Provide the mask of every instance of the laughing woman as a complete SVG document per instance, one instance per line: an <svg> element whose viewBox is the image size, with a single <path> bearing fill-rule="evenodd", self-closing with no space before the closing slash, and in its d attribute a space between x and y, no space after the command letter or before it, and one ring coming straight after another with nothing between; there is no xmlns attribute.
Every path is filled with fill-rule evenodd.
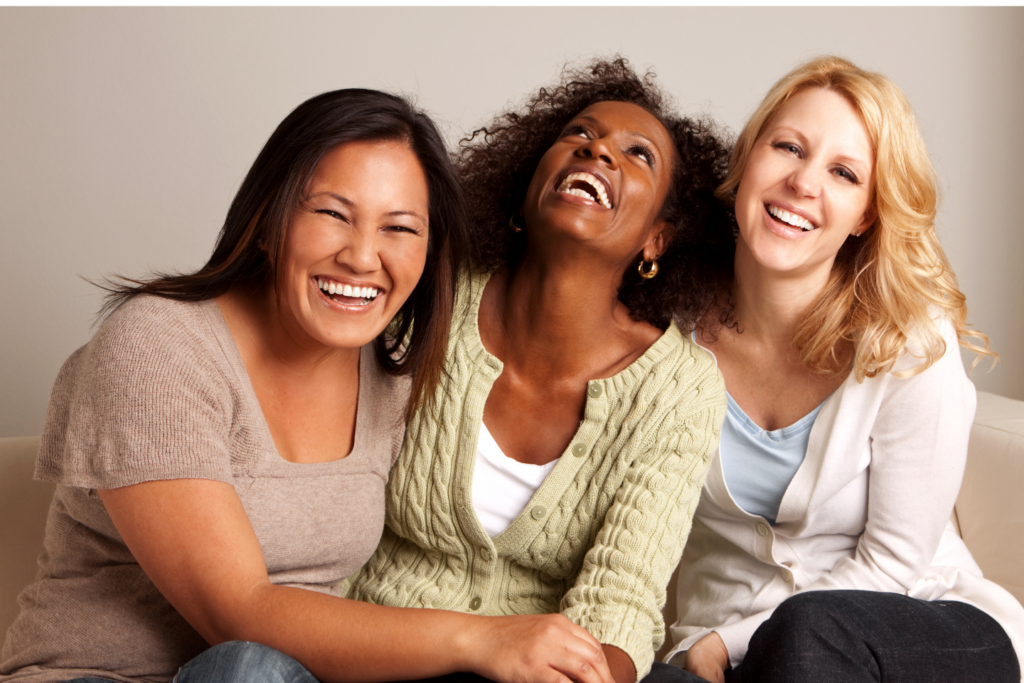
<svg viewBox="0 0 1024 683"><path fill-rule="evenodd" d="M984 578L949 520L961 481L976 393L961 364L960 346L991 356L983 335L967 330L965 301L935 234L936 180L910 105L891 80L830 56L799 67L776 84L741 133L721 193L734 201L739 232L735 247L734 279L720 295L725 305L704 320L696 338L714 353L725 377L730 402L719 453L708 476L679 572L678 621L672 630L689 671L711 681L775 682L938 681L1017 683L1024 640L1024 611L1009 593ZM966 344L971 337L984 341L986 349Z"/></svg>
<svg viewBox="0 0 1024 683"><path fill-rule="evenodd" d="M621 59L566 73L562 85L538 92L523 110L505 114L462 146L461 168L470 202L477 271L464 282L449 344L446 371L435 396L435 410L421 410L408 426L403 452L388 484L386 530L378 551L349 586L350 595L380 604L447 609L486 615L539 615L514 629L495 619L491 634L470 645L482 660L476 672L501 681L513 677L548 683L590 679L592 669L629 683L646 674L665 632L660 613L668 578L678 559L724 415L723 383L711 356L684 335L713 301L715 268L731 251L731 218L712 192L724 173L726 150L704 125L670 115L649 77L639 79ZM507 647L532 625L541 658ZM570 642L553 631L569 623L583 628L580 641Z"/></svg>
<svg viewBox="0 0 1024 683"><path fill-rule="evenodd" d="M212 258L196 273L115 285L107 307L112 310L92 340L64 363L52 394L35 476L57 483L37 579L18 599L21 609L4 642L0 680L36 683L77 679L125 681L298 681L416 677L451 670L441 658L395 660L366 623L399 637L416 634L411 650L439 651L445 615L410 610L404 615L329 595L328 585L355 571L375 549L382 528L384 483L401 443L405 416L432 395L442 361L465 239L462 196L454 170L434 123L399 97L368 90L342 90L321 95L302 104L281 123L257 158L234 198Z"/></svg>

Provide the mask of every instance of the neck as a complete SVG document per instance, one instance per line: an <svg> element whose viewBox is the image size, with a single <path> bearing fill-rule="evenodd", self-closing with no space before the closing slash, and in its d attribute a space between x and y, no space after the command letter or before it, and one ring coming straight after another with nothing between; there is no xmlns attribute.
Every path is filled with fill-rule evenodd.
<svg viewBox="0 0 1024 683"><path fill-rule="evenodd" d="M308 336L294 317L283 312L273 288L267 287L264 291L253 294L235 288L217 300L246 363L255 362L274 371L293 376L307 376L330 364L345 365L358 362L359 349L329 347Z"/></svg>
<svg viewBox="0 0 1024 683"><path fill-rule="evenodd" d="M809 273L797 275L768 270L756 262L748 250L738 243L734 267L735 276L734 289L735 303L734 316L745 334L776 346L787 348L791 345L796 326L806 311L818 300L828 283L830 268L817 269Z"/></svg>
<svg viewBox="0 0 1024 683"><path fill-rule="evenodd" d="M500 352L504 362L543 364L553 375L567 375L589 365L587 358L600 357L608 345L609 336L637 323L630 318L625 306L616 298L622 271L583 257L572 259L562 257L567 250L549 250L560 255L557 259L544 258L528 252L521 263L512 271L498 276L494 313L501 333Z"/></svg>

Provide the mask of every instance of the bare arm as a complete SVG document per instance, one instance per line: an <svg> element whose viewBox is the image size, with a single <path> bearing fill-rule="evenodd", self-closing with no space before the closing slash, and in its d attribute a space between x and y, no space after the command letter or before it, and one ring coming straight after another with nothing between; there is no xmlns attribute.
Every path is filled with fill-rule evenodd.
<svg viewBox="0 0 1024 683"><path fill-rule="evenodd" d="M612 645L602 644L602 648L612 676L616 683L633 683L637 680L636 675L636 670L631 657L625 652L619 648Z"/></svg>
<svg viewBox="0 0 1024 683"><path fill-rule="evenodd" d="M483 617L439 610L388 608L270 583L261 549L240 501L231 485L210 480L183 479L149 482L98 492L123 540L150 579L174 607L211 645L235 639L262 643L294 657L322 681L362 682L417 679L461 671L472 671L498 682L526 680L535 683L614 683L599 642L585 630L561 616Z"/></svg>

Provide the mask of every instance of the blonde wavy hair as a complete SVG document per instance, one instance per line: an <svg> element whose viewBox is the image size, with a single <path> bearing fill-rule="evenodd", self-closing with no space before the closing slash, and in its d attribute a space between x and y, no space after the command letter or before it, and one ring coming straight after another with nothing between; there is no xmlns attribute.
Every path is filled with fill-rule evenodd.
<svg viewBox="0 0 1024 683"><path fill-rule="evenodd" d="M840 57L824 56L797 67L774 85L737 138L726 179L715 193L722 199L734 200L750 151L768 123L791 97L807 88L823 88L843 95L862 116L875 150L874 224L858 238L848 238L837 255L828 284L816 303L805 313L794 332L794 343L805 365L814 372L833 373L850 366L841 341L851 342L855 347L854 371L857 382L890 370L909 344L920 351L923 362L897 375L910 377L923 371L944 354L947 346L929 311L934 307L953 323L960 344L981 356L997 357L984 334L967 328L965 296L959 291L956 278L939 243L934 224L938 197L936 176L915 117L903 92L885 76L863 70Z"/></svg>

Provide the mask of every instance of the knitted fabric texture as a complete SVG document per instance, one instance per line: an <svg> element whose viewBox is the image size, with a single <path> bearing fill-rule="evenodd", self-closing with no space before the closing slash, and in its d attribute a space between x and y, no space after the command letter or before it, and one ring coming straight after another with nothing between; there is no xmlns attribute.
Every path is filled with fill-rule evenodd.
<svg viewBox="0 0 1024 683"><path fill-rule="evenodd" d="M271 582L325 592L339 579L355 572L374 551L384 523L385 481L402 444L404 406L409 394L409 379L384 374L370 345L361 349L355 442L348 458L322 463L286 462L278 453L230 331L215 300L189 303L142 295L127 302L105 321L91 341L64 363L53 390L35 476L58 484L50 514L37 579L20 596L21 612L9 630L0 658L0 682L52 683L86 676L118 681L170 681L180 667L209 646L155 587L128 549L95 491L166 479L209 479L233 485L260 545Z"/></svg>
<svg viewBox="0 0 1024 683"><path fill-rule="evenodd" d="M402 452L386 489L386 529L376 553L360 572L338 586L352 598L393 606L437 608L489 615L560 613L590 631L600 642L618 647L631 656L639 678L648 672L666 631L661 616L667 582L679 559L725 414L724 384L712 356L686 339L673 324L639 359L613 377L590 381L583 421L564 454L520 515L497 538L489 538L474 514L471 488L476 446L485 402L503 364L483 348L477 325L479 302L489 276L477 273L466 284L449 343L446 369L433 414L421 411L408 426Z"/></svg>

